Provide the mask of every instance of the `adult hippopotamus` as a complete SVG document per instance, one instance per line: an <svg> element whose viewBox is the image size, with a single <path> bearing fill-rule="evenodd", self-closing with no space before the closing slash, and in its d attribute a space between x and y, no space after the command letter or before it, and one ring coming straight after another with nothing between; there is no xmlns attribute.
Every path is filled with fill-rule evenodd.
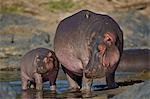
<svg viewBox="0 0 150 99"><path fill-rule="evenodd" d="M22 85L22 89L25 90L29 87L36 87L37 90L42 90L43 86L42 83L49 80L51 88L51 90L56 90L56 80L59 68L59 63L54 52L48 49L44 48L38 48L34 49L25 54L21 60L21 73Z"/></svg>
<svg viewBox="0 0 150 99"><path fill-rule="evenodd" d="M119 26L112 18L107 15L98 14L90 11L88 10L83 10L78 12L73 15L66 18L60 22L57 28L54 40L54 50L58 59L63 66L63 69L65 72L70 85L70 89L74 90L78 89L82 87L81 91L90 91L92 83L93 78L97 78L101 77L106 76L106 81L109 89L110 88L114 88L118 87L114 80L115 71L118 65L123 49L123 35L122 31Z"/></svg>

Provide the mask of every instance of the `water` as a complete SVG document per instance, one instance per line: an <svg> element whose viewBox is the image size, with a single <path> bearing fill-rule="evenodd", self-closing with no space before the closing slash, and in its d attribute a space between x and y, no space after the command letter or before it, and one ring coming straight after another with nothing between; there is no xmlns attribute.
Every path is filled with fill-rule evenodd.
<svg viewBox="0 0 150 99"><path fill-rule="evenodd" d="M80 91L76 92L70 92L67 90L69 86L65 76L63 72L61 71L59 71L59 74L56 82L57 86L57 92L55 93L50 91L49 84L49 82L45 82L43 91L37 91L34 89L30 89L26 91L22 91L21 88L20 71L0 71L0 85L3 86L9 86L11 91L15 92L16 98L20 99L36 99L55 98L74 98L86 98L103 99L108 99L124 91L128 87L120 87L116 89L107 90L103 90L103 87L106 86L104 78L95 80L94 81L92 88L93 90L92 92L87 94L88 93L81 93ZM135 73L123 73L120 72L116 73L116 78L118 82L120 78L122 81L126 80L132 77L132 75L135 75ZM124 82L121 83L124 84ZM129 84L125 85L128 86L128 85ZM130 75L131 77L128 76ZM6 92L5 94L7 94Z"/></svg>

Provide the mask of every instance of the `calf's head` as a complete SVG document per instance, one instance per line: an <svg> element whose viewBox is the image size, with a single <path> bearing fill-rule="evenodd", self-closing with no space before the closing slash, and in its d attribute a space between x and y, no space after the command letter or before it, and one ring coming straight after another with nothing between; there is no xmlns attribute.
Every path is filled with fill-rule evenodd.
<svg viewBox="0 0 150 99"><path fill-rule="evenodd" d="M106 70L110 69L114 68L112 69L116 68L116 65L115 64L119 61L120 55L120 53L117 46L116 45L116 37L114 33L110 32L107 32L105 33L101 36L97 37L93 44L91 49L90 50L90 56L91 56L88 64L85 69L85 73L86 77L90 78L93 77L97 78L98 77L104 76L104 75L106 71Z"/></svg>
<svg viewBox="0 0 150 99"><path fill-rule="evenodd" d="M51 70L52 70L52 69L54 66L54 61L53 63L54 60L52 56L52 53L50 52L49 51L47 55L43 55L37 54L35 57L34 64L36 68L36 72L42 74L46 73Z"/></svg>

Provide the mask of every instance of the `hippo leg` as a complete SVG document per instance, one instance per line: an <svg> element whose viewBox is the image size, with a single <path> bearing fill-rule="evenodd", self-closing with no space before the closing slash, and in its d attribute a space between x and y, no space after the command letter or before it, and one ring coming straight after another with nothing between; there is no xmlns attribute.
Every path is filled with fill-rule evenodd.
<svg viewBox="0 0 150 99"><path fill-rule="evenodd" d="M106 76L106 80L108 88L112 89L113 88L117 88L118 86L115 81L114 79L116 79L114 77L115 73L107 73Z"/></svg>
<svg viewBox="0 0 150 99"><path fill-rule="evenodd" d="M58 72L58 70L55 71L51 72L53 73L49 72L48 77L49 77L49 81L51 89L51 91L55 91L56 89L56 80Z"/></svg>
<svg viewBox="0 0 150 99"><path fill-rule="evenodd" d="M24 71L22 69L21 74L22 86L22 90L27 90L28 86L28 80L30 79Z"/></svg>
<svg viewBox="0 0 150 99"><path fill-rule="evenodd" d="M76 91L80 89L80 87L75 80L71 78L69 74L66 73L66 76L68 80L69 84L69 90L72 91Z"/></svg>
<svg viewBox="0 0 150 99"><path fill-rule="evenodd" d="M27 80L26 79L22 79L22 90L27 90Z"/></svg>
<svg viewBox="0 0 150 99"><path fill-rule="evenodd" d="M42 90L43 89L42 80L41 74L35 73L34 72L34 76L36 85L36 89L38 90Z"/></svg>
<svg viewBox="0 0 150 99"><path fill-rule="evenodd" d="M67 69L62 65L62 68L66 76L69 83L69 90L72 91L77 91L81 88L82 80L82 76L79 76L74 74L70 71Z"/></svg>
<svg viewBox="0 0 150 99"><path fill-rule="evenodd" d="M82 88L81 91L84 92L90 92L91 90L91 88L93 80L92 78L87 78L85 77L85 73L83 72L82 84Z"/></svg>
<svg viewBox="0 0 150 99"><path fill-rule="evenodd" d="M110 67L106 72L106 82L109 89L116 88L118 88L118 86L115 81L115 71L117 66L113 66L113 68Z"/></svg>

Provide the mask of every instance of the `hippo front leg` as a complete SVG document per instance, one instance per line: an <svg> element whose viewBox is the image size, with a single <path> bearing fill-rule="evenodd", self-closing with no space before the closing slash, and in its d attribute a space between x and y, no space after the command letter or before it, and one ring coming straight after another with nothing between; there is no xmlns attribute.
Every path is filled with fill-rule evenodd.
<svg viewBox="0 0 150 99"><path fill-rule="evenodd" d="M58 70L54 70L51 74L51 72L48 73L48 75L50 86L50 90L52 91L56 91L56 80L58 72Z"/></svg>
<svg viewBox="0 0 150 99"><path fill-rule="evenodd" d="M86 78L85 76L85 72L83 71L82 85L81 91L84 92L90 92L91 90L91 88L93 80L92 78Z"/></svg>
<svg viewBox="0 0 150 99"><path fill-rule="evenodd" d="M43 88L42 79L41 74L35 73L34 72L34 76L36 85L36 89L38 90L42 90Z"/></svg>
<svg viewBox="0 0 150 99"><path fill-rule="evenodd" d="M22 90L27 90L27 80L26 79L22 79Z"/></svg>

